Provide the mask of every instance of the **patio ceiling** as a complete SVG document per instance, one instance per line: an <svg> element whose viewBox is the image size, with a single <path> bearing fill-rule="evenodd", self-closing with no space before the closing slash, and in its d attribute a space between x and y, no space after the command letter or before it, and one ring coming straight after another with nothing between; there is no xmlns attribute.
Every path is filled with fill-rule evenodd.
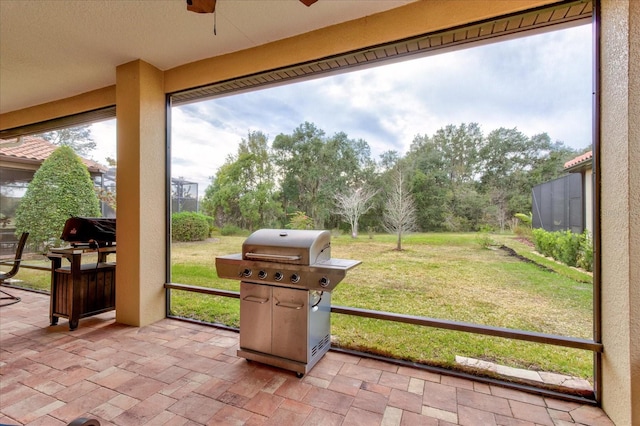
<svg viewBox="0 0 640 426"><path fill-rule="evenodd" d="M2 0L0 6L0 114L68 97L115 84L117 66L139 58L163 70L206 58L249 48L335 24L367 16L404 5L416 0L379 0L375 1L347 0L335 1L321 0L309 7L296 0L219 0L216 7L215 19L216 35L214 35L214 15L188 12L185 0L143 1L116 1L108 0L74 1L43 0L31 1Z"/></svg>

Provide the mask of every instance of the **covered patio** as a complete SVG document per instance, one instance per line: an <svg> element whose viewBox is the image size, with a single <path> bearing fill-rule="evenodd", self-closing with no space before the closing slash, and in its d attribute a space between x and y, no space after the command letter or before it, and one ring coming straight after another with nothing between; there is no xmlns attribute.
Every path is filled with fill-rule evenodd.
<svg viewBox="0 0 640 426"><path fill-rule="evenodd" d="M423 36L437 44L444 38L457 42L451 48L467 46L473 33L478 43L486 42L483 24L496 30L498 18L520 24L540 21L520 18L530 12L553 21L556 10L593 8L594 34L594 244L595 249L594 340L605 349L594 357L597 403L618 426L637 424L640 420L640 309L640 223L636 211L640 207L638 131L640 74L640 2L628 0L571 1L557 0L469 0L447 1L319 1L310 9L296 1L260 1L222 2L217 39L212 37L213 17L202 15L197 23L183 0L156 2L2 1L2 61L0 109L0 137L9 139L109 118L117 118L118 185L117 190L118 251L116 312L84 320L79 329L70 333L66 324L48 327L48 296L18 291L23 302L0 309L0 423L62 425L85 413L100 419L103 424L442 424L611 424L600 409L507 390L502 388L332 352L301 381L285 372L248 363L235 357L236 334L167 318L170 249L167 200L169 169L171 102L213 96L229 82L241 86L258 76L257 84L314 67L325 73L325 63L338 59L348 67L364 58L411 52L400 44ZM516 37L518 28L504 37Z"/></svg>
<svg viewBox="0 0 640 426"><path fill-rule="evenodd" d="M70 333L65 321L55 327L48 324L49 296L11 289L23 301L0 309L1 393L0 424L62 425L82 416L97 419L101 425L329 425L570 425L613 425L601 408L531 394L366 358L330 351L301 381L290 372L247 361L236 356L238 333L174 319L165 319L141 328L117 323L113 312L83 320L81 327Z"/></svg>

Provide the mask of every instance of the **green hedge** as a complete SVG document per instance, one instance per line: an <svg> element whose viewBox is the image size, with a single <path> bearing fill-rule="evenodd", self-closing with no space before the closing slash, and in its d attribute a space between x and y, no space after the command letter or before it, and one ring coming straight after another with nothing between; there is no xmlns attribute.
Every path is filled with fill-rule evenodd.
<svg viewBox="0 0 640 426"><path fill-rule="evenodd" d="M588 271L592 271L593 263L593 247L592 240L589 234L586 230L581 234L576 234L570 231L561 231L549 232L542 229L533 229L533 238L536 250L543 255L550 257L569 266L580 267Z"/></svg>
<svg viewBox="0 0 640 426"><path fill-rule="evenodd" d="M200 213L190 212L181 212L172 214L172 230L171 232L173 241L202 241L209 237L210 234L209 217Z"/></svg>

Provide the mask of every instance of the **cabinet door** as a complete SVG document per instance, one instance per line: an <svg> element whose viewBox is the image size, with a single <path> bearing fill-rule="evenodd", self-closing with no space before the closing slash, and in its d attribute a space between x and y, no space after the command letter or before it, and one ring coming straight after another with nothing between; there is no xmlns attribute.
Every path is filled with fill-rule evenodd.
<svg viewBox="0 0 640 426"><path fill-rule="evenodd" d="M240 347L244 349L248 349L260 352L267 353L271 353L271 329L272 319L271 286L259 285L243 282L241 282L240 291Z"/></svg>
<svg viewBox="0 0 640 426"><path fill-rule="evenodd" d="M272 352L274 355L300 362L307 362L308 342L307 336L308 326L308 291L288 288L273 287L273 296L272 301L273 307Z"/></svg>

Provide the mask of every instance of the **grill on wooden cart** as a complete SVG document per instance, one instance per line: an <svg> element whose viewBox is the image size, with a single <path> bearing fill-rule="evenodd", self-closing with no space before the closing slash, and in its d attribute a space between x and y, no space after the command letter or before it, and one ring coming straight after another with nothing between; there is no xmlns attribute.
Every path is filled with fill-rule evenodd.
<svg viewBox="0 0 640 426"><path fill-rule="evenodd" d="M330 348L330 326L331 292L344 278L348 270L360 264L361 261L331 258L330 231L263 229L253 233L244 241L241 253L216 258L217 275L222 278L240 279L240 348L237 356L293 371L300 377L307 373Z"/></svg>
<svg viewBox="0 0 640 426"><path fill-rule="evenodd" d="M56 325L59 318L68 318L70 330L78 328L80 318L95 315L115 309L116 287L116 263L107 262L107 255L116 253L116 218L108 218L70 217L66 222L60 238L68 243L67 247L51 248L47 255L52 264L50 319L52 325ZM84 256L90 253L97 253L97 261L92 258L90 262L83 262ZM63 263L63 259L69 260L69 264Z"/></svg>

